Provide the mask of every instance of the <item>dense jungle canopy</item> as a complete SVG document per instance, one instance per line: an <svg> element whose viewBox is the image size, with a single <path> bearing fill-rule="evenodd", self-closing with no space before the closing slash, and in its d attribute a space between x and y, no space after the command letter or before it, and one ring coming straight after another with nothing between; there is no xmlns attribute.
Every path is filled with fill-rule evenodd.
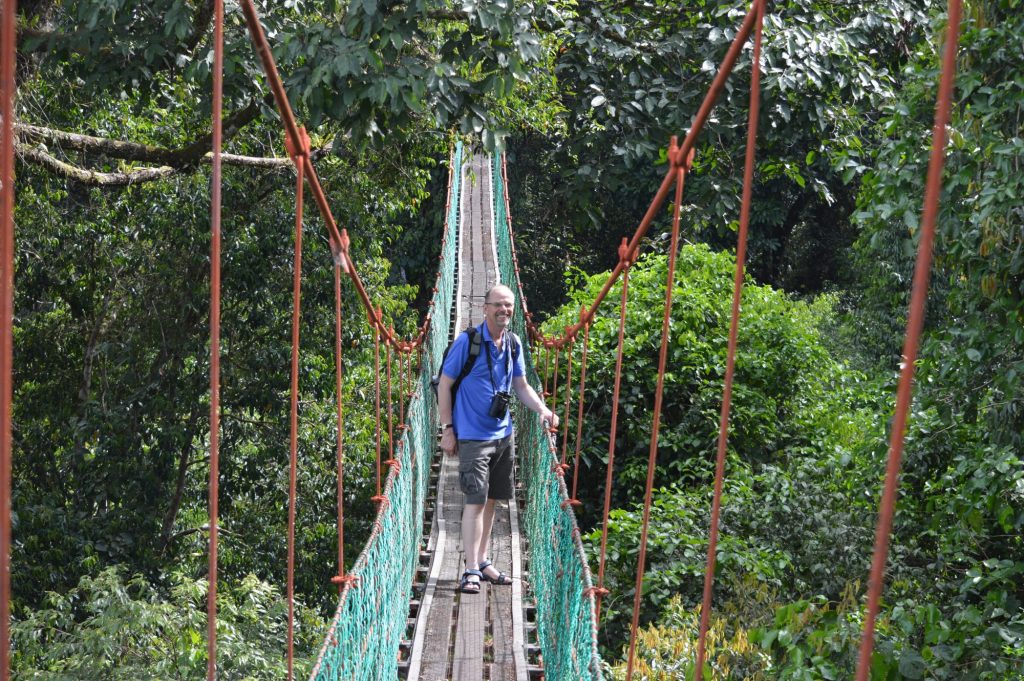
<svg viewBox="0 0 1024 681"><path fill-rule="evenodd" d="M13 619L16 678L197 678L205 668L206 481L208 474L208 297L212 3L208 0L20 0L17 35ZM712 642L714 679L844 679L853 665L916 244L946 7L935 0L774 0L765 21L762 107L744 310ZM574 319L642 215L662 176L669 136L684 134L747 7L724 0L394 1L290 0L256 3L338 221L348 228L365 282L401 333L418 326L433 280L442 221L449 145L459 137L508 154L512 213L529 307L555 331ZM927 322L920 357L873 679L1024 679L1024 0L967 0ZM288 424L288 357L294 174L238 4L228 2L226 28L221 553L225 678L271 679L282 675ZM682 209L684 237L673 320L672 375L659 457L640 653L648 678L684 678L698 616L741 184L751 53L747 48L697 147ZM304 262L301 457L298 556L300 674L315 654L334 600L333 294L329 250L319 218L310 217ZM613 678L619 678L630 602L662 304L669 213L657 217L634 278L627 395L609 548L616 557L601 644ZM355 559L372 522L372 339L364 326L345 326L348 449L346 555ZM599 380L613 369L618 317L608 304L595 324L583 463L581 524L597 544L610 413ZM349 295L346 316L363 314Z"/></svg>

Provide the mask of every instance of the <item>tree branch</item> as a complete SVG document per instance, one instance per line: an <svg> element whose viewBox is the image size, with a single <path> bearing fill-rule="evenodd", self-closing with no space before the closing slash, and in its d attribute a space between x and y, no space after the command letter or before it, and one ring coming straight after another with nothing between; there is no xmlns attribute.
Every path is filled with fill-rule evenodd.
<svg viewBox="0 0 1024 681"><path fill-rule="evenodd" d="M84 168L59 160L41 148L18 144L16 149L23 160L42 166L55 173L89 186L124 186L166 178L188 168L190 166L171 166L147 167L118 172L102 172ZM287 170L294 166L292 160L287 157L254 157L231 154L222 154L222 163L229 165L261 168L271 170ZM330 150L329 146L312 150L311 157L315 160L327 155ZM204 164L212 163L212 152L207 152L199 161Z"/></svg>
<svg viewBox="0 0 1024 681"><path fill-rule="evenodd" d="M167 177L180 170L169 166L163 166L155 168L145 168L124 172L105 173L86 169L63 162L39 148L34 148L22 145L16 145L16 149L22 159L40 165L57 174L90 186L125 186Z"/></svg>
<svg viewBox="0 0 1024 681"><path fill-rule="evenodd" d="M212 133L203 136L178 149L122 141L85 135L32 125L16 124L15 131L20 139L30 142L53 144L69 149L103 154L116 158L179 167L200 162L212 145ZM243 127L257 118L260 112L260 101L254 101L223 120L223 137L226 142L236 135Z"/></svg>

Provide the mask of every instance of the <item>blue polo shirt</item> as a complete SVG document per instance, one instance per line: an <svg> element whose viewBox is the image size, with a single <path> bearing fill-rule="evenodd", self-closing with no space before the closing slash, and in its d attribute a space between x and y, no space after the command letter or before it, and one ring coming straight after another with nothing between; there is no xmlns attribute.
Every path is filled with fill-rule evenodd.
<svg viewBox="0 0 1024 681"><path fill-rule="evenodd" d="M505 331L505 338L500 353L493 343L486 322L478 327L482 334L480 353L470 372L462 381L456 394L452 417L457 438L469 440L491 440L503 438L512 433L511 411L501 420L488 414L493 395L498 391L512 392L511 378L525 376L525 365L521 343L509 329ZM461 332L453 343L442 367L442 373L454 380L459 376L468 356L469 348L469 335ZM513 348L519 346L518 356L513 353ZM490 363L485 353L490 353Z"/></svg>

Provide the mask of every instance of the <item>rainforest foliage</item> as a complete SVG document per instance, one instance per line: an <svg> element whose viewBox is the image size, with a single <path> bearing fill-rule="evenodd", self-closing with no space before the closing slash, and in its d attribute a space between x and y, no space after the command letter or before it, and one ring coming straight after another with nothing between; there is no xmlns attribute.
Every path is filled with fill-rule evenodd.
<svg viewBox="0 0 1024 681"><path fill-rule="evenodd" d="M205 666L206 487L209 468L209 156L213 3L209 0L23 0L18 3L13 605L16 674L29 678L195 678ZM921 207L946 9L937 0L777 0L765 16L761 120L708 669L711 679L849 679L856 650ZM256 3L339 224L348 228L361 274L388 321L404 334L420 323L433 278L443 211L449 145L457 135L508 152L513 220L529 306L554 332L579 317L645 210L663 175L669 136L684 135L747 7L722 0L633 0L406 2L293 0ZM928 315L920 355L873 679L1017 679L1024 668L1024 1L966 0ZM283 662L290 316L295 177L239 5L228 1L226 35L222 389L221 540L222 646L237 678L280 678ZM646 678L687 678L699 613L738 218L752 50L747 47L698 144L681 209L684 240L676 282L639 651ZM309 667L335 597L333 280L323 222L307 209L303 261L298 566L300 670ZM634 579L665 284L669 212L658 214L631 275L624 386L617 439L602 643L612 676L621 676ZM351 289L345 289L346 560L355 559L372 523L373 341ZM591 329L580 470L583 524L597 567L618 321L614 290Z"/></svg>

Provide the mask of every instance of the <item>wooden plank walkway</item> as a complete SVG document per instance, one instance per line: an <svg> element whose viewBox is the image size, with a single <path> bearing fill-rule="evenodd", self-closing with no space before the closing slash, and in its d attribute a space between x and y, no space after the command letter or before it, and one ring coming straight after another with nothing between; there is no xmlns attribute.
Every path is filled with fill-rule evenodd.
<svg viewBox="0 0 1024 681"><path fill-rule="evenodd" d="M419 603L406 678L417 681L526 681L527 675L523 627L522 584L523 565L519 550L517 500L497 506L492 534L490 556L496 566L514 576L514 587L495 587L484 581L479 595L462 594L456 590L465 564L460 534L463 496L458 486L457 458L439 455L436 497L427 507L434 512L428 544L429 565L424 590ZM483 321L482 305L487 289L498 281L496 254L492 237L492 187L489 158L476 154L462 167L462 194L460 210L459 265L455 333Z"/></svg>

